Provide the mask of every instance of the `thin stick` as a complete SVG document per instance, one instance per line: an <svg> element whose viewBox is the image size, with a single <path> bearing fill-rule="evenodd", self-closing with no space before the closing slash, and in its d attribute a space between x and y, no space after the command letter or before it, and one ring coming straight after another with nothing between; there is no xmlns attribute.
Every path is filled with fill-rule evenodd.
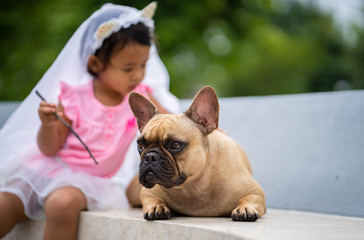
<svg viewBox="0 0 364 240"><path fill-rule="evenodd" d="M82 144L88 152L91 157L95 163L95 164L99 164L98 163L87 146L81 139L79 136L69 124L65 121L55 112L54 113L54 114L58 120L60 120L63 124L69 128L69 129L77 138ZM35 89L35 93L44 101L47 102L45 98L36 90Z"/></svg>

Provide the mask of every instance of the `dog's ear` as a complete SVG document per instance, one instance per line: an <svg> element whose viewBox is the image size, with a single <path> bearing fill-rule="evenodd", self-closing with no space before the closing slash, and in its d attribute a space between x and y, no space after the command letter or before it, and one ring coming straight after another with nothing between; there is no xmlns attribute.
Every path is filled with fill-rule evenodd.
<svg viewBox="0 0 364 240"><path fill-rule="evenodd" d="M142 95L136 92L131 92L129 96L129 104L137 121L140 133L148 122L154 115L158 114L158 111L154 104Z"/></svg>
<svg viewBox="0 0 364 240"><path fill-rule="evenodd" d="M206 86L199 91L196 95L191 105L185 114L195 122L201 125L203 130L207 135L213 131L218 128L219 108L218 98L214 89L210 86Z"/></svg>

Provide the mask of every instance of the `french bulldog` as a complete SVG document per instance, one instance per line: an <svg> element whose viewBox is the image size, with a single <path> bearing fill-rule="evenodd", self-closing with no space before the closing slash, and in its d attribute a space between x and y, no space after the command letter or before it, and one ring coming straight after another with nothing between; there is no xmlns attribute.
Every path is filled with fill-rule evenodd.
<svg viewBox="0 0 364 240"><path fill-rule="evenodd" d="M140 194L145 220L158 220L171 218L174 212L190 216L229 216L235 221L255 221L266 212L264 192L259 184L253 179L251 165L245 152L232 138L218 129L219 107L218 98L214 89L208 85L198 92L189 108L182 114L159 114L156 107L148 99L133 91L129 96L129 104L136 118L140 132L137 142L137 146L141 159L139 167L139 181L143 186Z"/></svg>

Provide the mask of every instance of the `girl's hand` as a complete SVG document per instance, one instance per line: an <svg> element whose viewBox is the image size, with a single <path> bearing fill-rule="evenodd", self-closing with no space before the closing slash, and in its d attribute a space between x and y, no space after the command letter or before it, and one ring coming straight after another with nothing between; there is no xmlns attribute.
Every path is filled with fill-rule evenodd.
<svg viewBox="0 0 364 240"><path fill-rule="evenodd" d="M63 106L60 104L57 106L53 104L42 101L39 105L38 109L38 113L42 123L40 127L38 132L37 139L38 146L42 153L48 156L52 156L57 153L64 143L69 132L68 127L64 125L61 121L58 120L54 113L56 112L61 117L69 124L72 122L69 119L65 118L65 114L63 112Z"/></svg>
<svg viewBox="0 0 364 240"><path fill-rule="evenodd" d="M46 101L41 101L38 108L38 113L41 121L44 126L50 126L55 124L58 120L54 114L56 112L56 108L57 108L55 104L44 102Z"/></svg>

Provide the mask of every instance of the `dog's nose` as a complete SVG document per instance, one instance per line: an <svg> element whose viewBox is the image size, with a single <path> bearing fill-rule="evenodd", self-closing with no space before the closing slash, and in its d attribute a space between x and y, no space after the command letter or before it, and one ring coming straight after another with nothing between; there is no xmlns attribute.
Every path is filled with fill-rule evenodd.
<svg viewBox="0 0 364 240"><path fill-rule="evenodd" d="M158 153L156 152L150 152L146 154L145 157L145 161L148 162L155 162L159 160L159 158L160 158Z"/></svg>

